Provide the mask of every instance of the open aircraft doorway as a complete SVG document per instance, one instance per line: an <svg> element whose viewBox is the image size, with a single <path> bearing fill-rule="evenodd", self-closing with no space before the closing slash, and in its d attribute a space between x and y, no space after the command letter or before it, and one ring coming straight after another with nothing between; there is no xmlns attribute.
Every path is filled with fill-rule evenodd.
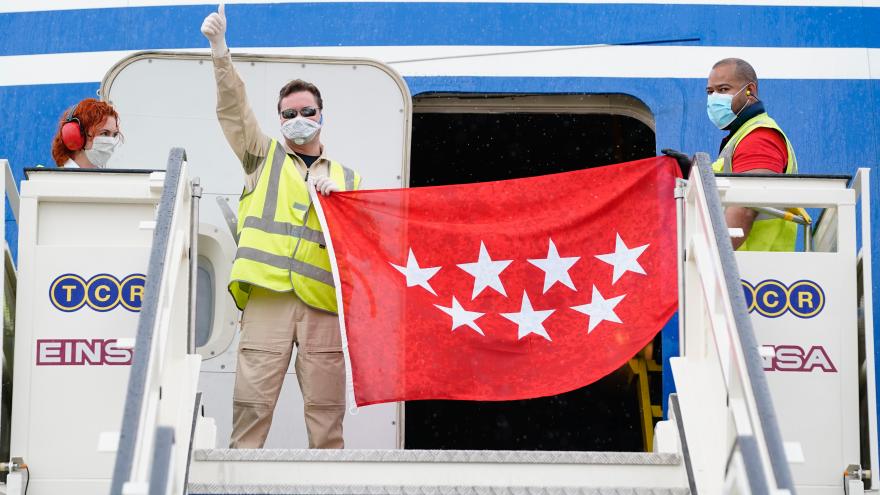
<svg viewBox="0 0 880 495"><path fill-rule="evenodd" d="M414 96L410 175L411 187L501 180L556 173L629 161L655 156L654 116L645 104L633 97L617 94L571 95L426 94ZM652 430L660 412L659 337L629 363L592 385L556 396L510 402L410 401L405 406L405 449L631 451L650 450Z"/></svg>

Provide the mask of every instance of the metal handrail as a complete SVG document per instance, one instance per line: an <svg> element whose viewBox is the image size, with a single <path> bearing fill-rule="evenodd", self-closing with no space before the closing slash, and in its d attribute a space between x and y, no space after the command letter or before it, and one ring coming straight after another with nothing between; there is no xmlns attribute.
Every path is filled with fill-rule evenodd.
<svg viewBox="0 0 880 495"><path fill-rule="evenodd" d="M794 213L776 208L763 206L750 206L750 208L760 213L764 213L770 216L792 222L804 226L812 224L812 220L809 216L805 216L800 214L794 214Z"/></svg>
<svg viewBox="0 0 880 495"><path fill-rule="evenodd" d="M202 189L199 178L197 177L192 179L192 197L190 223L190 243L189 304L189 308L187 330L187 352L191 354L196 352L196 329L197 315L196 308L198 280L198 246L199 224L199 202L202 195Z"/></svg>
<svg viewBox="0 0 880 495"><path fill-rule="evenodd" d="M704 153L697 153L695 161L696 174L691 174L692 179L696 176L702 187L717 250L737 332L730 336L739 341L747 376L745 378L750 386L755 408L753 420L757 421L759 428L754 431L756 441L764 444L767 450L772 473L764 473L770 487L795 493L794 484L784 449L784 445L775 413L757 342L740 282L741 278L739 273L714 174L711 168L709 156ZM753 456L745 456L744 461L747 465L757 461ZM763 472L762 469L747 470L756 473Z"/></svg>
<svg viewBox="0 0 880 495"><path fill-rule="evenodd" d="M130 478L134 466L144 407L152 349L160 299L160 287L166 271L170 266L166 261L176 202L179 191L181 172L186 155L182 148L173 148L170 153L165 172L163 192L159 203L144 291L143 302L138 322L135 347L132 360L120 434L110 493L114 495L122 495L124 485Z"/></svg>
<svg viewBox="0 0 880 495"><path fill-rule="evenodd" d="M772 217L795 223L804 227L804 251L808 252L812 251L812 218L808 215L806 211L800 208L793 208L789 210L783 210L776 208L764 206L750 206L749 208ZM800 210L802 213L795 213L790 210Z"/></svg>

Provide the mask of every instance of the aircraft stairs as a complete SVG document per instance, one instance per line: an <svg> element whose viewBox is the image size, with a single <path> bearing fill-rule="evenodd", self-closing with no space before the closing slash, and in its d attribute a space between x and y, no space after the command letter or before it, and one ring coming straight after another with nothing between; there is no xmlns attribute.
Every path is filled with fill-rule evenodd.
<svg viewBox="0 0 880 495"><path fill-rule="evenodd" d="M191 460L188 489L191 495L268 493L275 494L370 494L374 493L501 494L601 493L606 494L684 494L692 492L687 471L689 467L677 444L664 446L669 452L654 452L654 418L662 418L661 405L650 402L649 375L659 375L661 368L647 349L628 362L624 370L629 385L634 381L640 410L644 452L457 450L349 449L343 450L274 449L194 449ZM677 394L670 398L670 425L677 425L675 419L680 414ZM679 430L674 440L684 437Z"/></svg>
<svg viewBox="0 0 880 495"><path fill-rule="evenodd" d="M198 252L193 219L198 217L198 194L188 177L184 150L173 149L164 173L150 176L150 191L160 191L154 221L142 225L152 231L152 242L136 336L128 383L110 484L111 495L168 494L424 495L642 494L795 493L790 446L784 442L763 367L764 358L753 329L723 211L722 198L726 185L712 173L707 155L698 154L688 181L681 181L675 191L679 217L680 353L670 361L678 392L669 396L666 419L654 425L651 452L597 452L458 450L388 450L218 449L211 420L202 416L197 386L200 362L193 343L192 326L191 253ZM840 485L849 494L862 493L869 475L862 468L847 471ZM28 472L11 471L6 488L8 494L21 494ZM875 438L861 463L867 470L876 464L876 417L869 433ZM32 495L57 493L47 481L34 480ZM873 357L862 365L863 375L873 376ZM96 493L72 488L63 493ZM656 408L643 402L654 417ZM635 373L648 371L643 362ZM650 429L651 416L642 427ZM866 410L877 411L872 401ZM840 215L841 224L851 219Z"/></svg>
<svg viewBox="0 0 880 495"><path fill-rule="evenodd" d="M627 382L637 393L644 452L632 452L465 450L350 449L346 450L272 449L193 449L187 492L193 495L271 493L275 494L376 493L475 493L529 493L685 494L691 492L686 462L677 445L664 446L669 452L654 452L654 419L663 417L661 406L652 402L649 384L662 370L648 348L628 362L624 370ZM673 394L670 404L673 425L679 410L677 395ZM340 479L357 484L340 484ZM455 485L448 484L450 479L457 480ZM684 436L680 430L677 439Z"/></svg>

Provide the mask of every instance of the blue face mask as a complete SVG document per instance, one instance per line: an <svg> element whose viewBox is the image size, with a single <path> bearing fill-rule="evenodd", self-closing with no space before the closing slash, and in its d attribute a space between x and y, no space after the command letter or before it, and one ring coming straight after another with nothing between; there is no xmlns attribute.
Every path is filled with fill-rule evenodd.
<svg viewBox="0 0 880 495"><path fill-rule="evenodd" d="M733 98L744 90L749 85L746 85L733 95L727 94L712 93L707 96L707 113L710 120L714 125L720 129L724 129L734 121L739 114L732 111L732 102Z"/></svg>

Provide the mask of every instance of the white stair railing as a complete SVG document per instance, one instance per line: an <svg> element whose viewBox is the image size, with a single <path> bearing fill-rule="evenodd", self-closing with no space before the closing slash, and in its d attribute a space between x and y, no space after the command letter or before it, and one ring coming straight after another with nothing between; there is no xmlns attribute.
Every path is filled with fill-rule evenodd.
<svg viewBox="0 0 880 495"><path fill-rule="evenodd" d="M12 371L11 359L13 347L12 341L7 342L6 338L14 335L14 328L16 273L9 246L6 239L5 221L0 236L0 247L3 253L0 268L0 301L3 305L3 320L0 326L0 461L5 462L9 460L11 409L6 405L11 405L11 400L8 395L7 382L11 385ZM3 192L0 196L0 218L6 219L6 203L3 198L8 200L13 218L18 223L20 196L8 159L0 159L0 168L4 169L5 179L3 185ZM10 335L7 335L7 324L11 327Z"/></svg>
<svg viewBox="0 0 880 495"><path fill-rule="evenodd" d="M690 452L695 486L698 493L737 493L770 494L794 493L793 484L755 336L740 284L740 278L714 177L707 155L699 152L683 195L684 207L679 226L680 242L679 262L681 274L680 355L671 362L681 407L682 421Z"/></svg>
<svg viewBox="0 0 880 495"><path fill-rule="evenodd" d="M143 304L140 315L111 489L112 495L184 493L200 360L198 355L188 353L189 281L192 194L186 174L186 157L183 149L177 148L171 150L165 174L163 193L159 205L155 224L143 226L154 229L153 244L147 273Z"/></svg>

